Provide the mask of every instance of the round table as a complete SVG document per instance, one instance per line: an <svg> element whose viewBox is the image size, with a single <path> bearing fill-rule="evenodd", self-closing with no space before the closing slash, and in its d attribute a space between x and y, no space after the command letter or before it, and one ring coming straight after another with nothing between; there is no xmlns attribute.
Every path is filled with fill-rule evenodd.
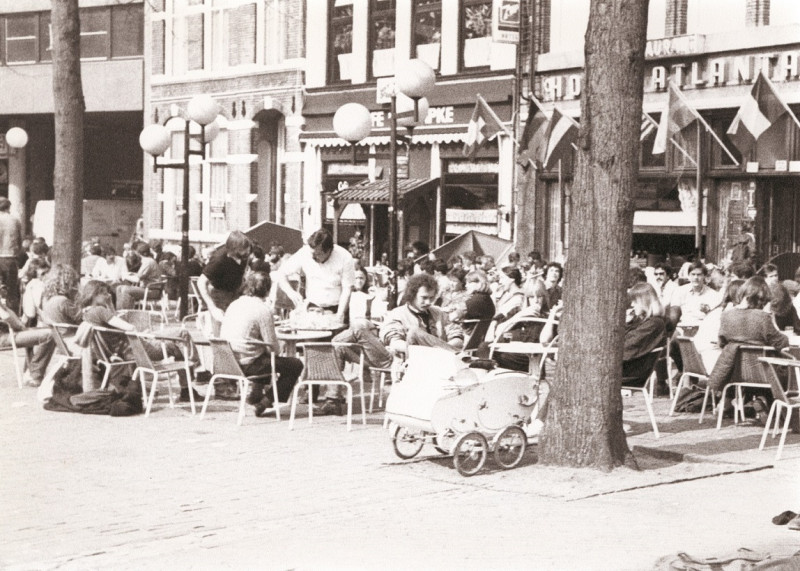
<svg viewBox="0 0 800 571"><path fill-rule="evenodd" d="M283 346L282 355L292 357L296 356L296 347L298 342L318 341L329 340L334 333L330 330L284 330L278 329L276 333Z"/></svg>

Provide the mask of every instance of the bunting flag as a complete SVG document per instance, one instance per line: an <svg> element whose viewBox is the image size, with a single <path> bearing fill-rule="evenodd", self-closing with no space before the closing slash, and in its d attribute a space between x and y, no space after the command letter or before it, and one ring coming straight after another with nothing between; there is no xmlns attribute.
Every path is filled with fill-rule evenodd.
<svg viewBox="0 0 800 571"><path fill-rule="evenodd" d="M687 127L693 122L699 118L697 111L692 108L672 82L670 80L668 91L668 103L667 107L662 114L652 152L652 154L661 154L666 151L667 141Z"/></svg>
<svg viewBox="0 0 800 571"><path fill-rule="evenodd" d="M748 154L755 144L759 137L785 113L789 111L776 92L771 83L762 70L761 70L749 95L738 111L727 132L731 140L743 156Z"/></svg>
<svg viewBox="0 0 800 571"><path fill-rule="evenodd" d="M469 123L463 153L466 157L473 158L481 146L487 141L492 139L499 133L509 134L498 117L482 97L478 93L476 105Z"/></svg>
<svg viewBox="0 0 800 571"><path fill-rule="evenodd" d="M542 162L544 167L547 167L551 158L555 154L559 154L561 150L566 146L574 144L578 134L579 125L575 120L568 116L564 115L555 107L549 123L546 135L547 144L545 153Z"/></svg>
<svg viewBox="0 0 800 571"><path fill-rule="evenodd" d="M546 147L547 140L546 136L549 122L536 99L532 98L530 102L530 106L528 118L522 136L522 141L519 147L519 151L517 162L525 169L532 164L537 169L543 158Z"/></svg>

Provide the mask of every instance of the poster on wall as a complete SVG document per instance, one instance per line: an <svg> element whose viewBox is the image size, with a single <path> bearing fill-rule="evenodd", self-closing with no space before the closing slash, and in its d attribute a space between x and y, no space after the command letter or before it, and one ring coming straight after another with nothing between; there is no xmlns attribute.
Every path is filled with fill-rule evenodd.
<svg viewBox="0 0 800 571"><path fill-rule="evenodd" d="M520 0L493 0L493 7L492 30L492 41L500 43L518 43L519 39L520 19Z"/></svg>

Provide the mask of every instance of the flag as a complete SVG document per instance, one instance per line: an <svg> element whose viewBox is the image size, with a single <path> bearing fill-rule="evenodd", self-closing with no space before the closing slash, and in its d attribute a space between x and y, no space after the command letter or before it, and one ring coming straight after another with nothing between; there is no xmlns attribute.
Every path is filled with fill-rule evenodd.
<svg viewBox="0 0 800 571"><path fill-rule="evenodd" d="M652 154L660 154L665 152L668 139L679 133L693 122L699 118L696 110L692 108L674 84L670 81L668 91L668 103L667 107L662 114L652 152Z"/></svg>
<svg viewBox="0 0 800 571"><path fill-rule="evenodd" d="M508 134L501 121L481 96L477 94L477 102L468 126L467 136L463 150L463 154L468 157L473 158L479 149L486 141L491 139L501 132Z"/></svg>
<svg viewBox="0 0 800 571"><path fill-rule="evenodd" d="M749 95L738 111L727 132L732 142L744 156L751 150L760 136L785 113L787 109L762 70L757 78Z"/></svg>
<svg viewBox="0 0 800 571"><path fill-rule="evenodd" d="M653 118L649 116L649 114L643 112L643 115L640 132L640 141L644 141L652 132L658 128L658 125Z"/></svg>
<svg viewBox="0 0 800 571"><path fill-rule="evenodd" d="M535 98L531 98L529 114L522 136L522 141L519 147L519 152L517 162L525 169L531 164L535 166L542 161L547 141L546 137L549 121L539 105Z"/></svg>
<svg viewBox="0 0 800 571"><path fill-rule="evenodd" d="M568 145L574 144L578 134L578 123L570 117L562 114L557 108L554 108L553 114L549 122L548 129L546 135L547 143L542 165L546 168L552 156Z"/></svg>

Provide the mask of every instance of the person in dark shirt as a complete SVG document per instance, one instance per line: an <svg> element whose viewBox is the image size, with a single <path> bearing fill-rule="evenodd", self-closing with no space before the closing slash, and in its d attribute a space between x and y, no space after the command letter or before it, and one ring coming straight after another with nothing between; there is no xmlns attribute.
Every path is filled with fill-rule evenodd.
<svg viewBox="0 0 800 571"><path fill-rule="evenodd" d="M207 304L212 317L220 324L226 308L238 297L251 248L251 242L245 234L237 230L230 233L226 241L225 246L214 252L198 280L198 290Z"/></svg>
<svg viewBox="0 0 800 571"><path fill-rule="evenodd" d="M203 270L203 264L197 256L196 249L190 245L189 248L189 258L188 263L187 272L190 277L198 277L202 274Z"/></svg>

